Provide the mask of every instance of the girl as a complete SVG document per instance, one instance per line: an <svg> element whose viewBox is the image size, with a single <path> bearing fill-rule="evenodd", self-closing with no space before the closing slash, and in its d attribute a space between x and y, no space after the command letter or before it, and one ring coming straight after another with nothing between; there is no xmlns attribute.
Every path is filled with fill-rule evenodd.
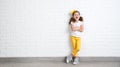
<svg viewBox="0 0 120 67"><path fill-rule="evenodd" d="M70 63L68 62L73 61L73 64L78 64L79 63L78 58L78 53L80 49L81 44L81 40L80 35L81 37L81 32L83 32L83 21L82 23L83 19L80 15L80 12L76 10L72 12L72 16L69 22L69 23L71 30L71 36L70 37L72 45L72 50L71 55L67 56L66 59L66 63Z"/></svg>

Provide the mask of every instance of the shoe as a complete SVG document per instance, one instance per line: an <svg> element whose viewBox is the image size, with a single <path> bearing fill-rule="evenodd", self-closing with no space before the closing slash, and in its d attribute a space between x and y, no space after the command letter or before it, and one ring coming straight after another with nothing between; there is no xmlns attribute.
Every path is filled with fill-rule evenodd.
<svg viewBox="0 0 120 67"><path fill-rule="evenodd" d="M75 57L77 58L74 58L73 63L74 65L79 64L79 58Z"/></svg>
<svg viewBox="0 0 120 67"><path fill-rule="evenodd" d="M69 63L73 61L72 56L73 55L70 55L66 57L66 63Z"/></svg>

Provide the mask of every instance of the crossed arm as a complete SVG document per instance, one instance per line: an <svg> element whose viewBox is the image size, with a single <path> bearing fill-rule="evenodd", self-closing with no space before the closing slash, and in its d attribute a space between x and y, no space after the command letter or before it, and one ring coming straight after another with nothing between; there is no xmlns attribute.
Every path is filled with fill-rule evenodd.
<svg viewBox="0 0 120 67"><path fill-rule="evenodd" d="M79 27L75 27L71 25L72 32L73 31L78 31L83 32L84 27L83 24Z"/></svg>

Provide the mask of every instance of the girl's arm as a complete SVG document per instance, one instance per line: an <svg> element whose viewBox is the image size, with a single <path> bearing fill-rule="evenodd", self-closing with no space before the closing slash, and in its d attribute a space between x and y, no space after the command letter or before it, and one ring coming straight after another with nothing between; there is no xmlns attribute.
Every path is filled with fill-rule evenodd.
<svg viewBox="0 0 120 67"><path fill-rule="evenodd" d="M83 23L80 27L79 31L82 32L83 32L84 28L84 27Z"/></svg>
<svg viewBox="0 0 120 67"><path fill-rule="evenodd" d="M71 25L71 30L73 31L77 31L79 29L76 27L74 27L71 23L70 27Z"/></svg>
<svg viewBox="0 0 120 67"><path fill-rule="evenodd" d="M71 26L71 30L74 31L79 31L81 29L78 27L74 27L72 24Z"/></svg>
<svg viewBox="0 0 120 67"><path fill-rule="evenodd" d="M83 23L80 27L75 27L71 25L71 30L74 31L78 31L83 32L84 27Z"/></svg>

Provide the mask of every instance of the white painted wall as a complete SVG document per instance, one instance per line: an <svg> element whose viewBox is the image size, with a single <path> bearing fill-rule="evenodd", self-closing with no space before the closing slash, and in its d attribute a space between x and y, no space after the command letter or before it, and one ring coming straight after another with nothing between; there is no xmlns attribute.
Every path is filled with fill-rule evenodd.
<svg viewBox="0 0 120 67"><path fill-rule="evenodd" d="M68 25L68 21L70 17L69 13L71 9L75 9L79 10L84 18L85 31L84 31L82 39L82 47L79 55L84 57L86 56L90 57L90 56L94 57L113 56L113 57L120 56L120 1L118 0L0 0L0 57L60 57L68 55L70 52L69 34Z"/></svg>

